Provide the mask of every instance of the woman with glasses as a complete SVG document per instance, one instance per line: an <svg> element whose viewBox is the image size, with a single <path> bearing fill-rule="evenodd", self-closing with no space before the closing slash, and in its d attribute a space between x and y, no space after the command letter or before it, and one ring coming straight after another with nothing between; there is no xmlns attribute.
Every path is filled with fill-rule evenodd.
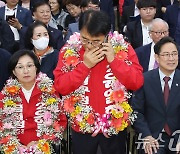
<svg viewBox="0 0 180 154"><path fill-rule="evenodd" d="M143 82L142 68L139 63L136 55L131 45L124 41L123 36L117 32L110 33L111 25L110 21L107 15L103 12L95 10L87 10L80 16L79 23L80 34L76 33L70 37L66 44L62 49L56 69L54 70L55 82L55 87L58 92L63 95L62 99L64 109L69 116L72 129L72 146L73 154L96 154L99 145L103 154L126 154L126 128L128 125L128 116L132 111L128 103L129 94L127 90L136 90L142 86Z"/></svg>
<svg viewBox="0 0 180 154"><path fill-rule="evenodd" d="M46 75L52 79L54 79L53 71L57 65L59 52L58 50L53 48L52 45L52 38L50 33L45 24L39 21L36 21L28 27L25 37L25 48L33 51L38 58L40 63L40 69L42 72L48 74Z"/></svg>
<svg viewBox="0 0 180 154"><path fill-rule="evenodd" d="M47 75L40 72L40 64L38 59L36 55L31 51L26 50L22 50L16 52L11 58L9 62L9 72L11 73L11 77L8 79L6 84L0 94L0 147L1 145L0 151L3 153L53 153L52 144L61 142L62 137L63 133L66 123L66 119L63 112L62 107L58 93L54 90L53 82Z"/></svg>

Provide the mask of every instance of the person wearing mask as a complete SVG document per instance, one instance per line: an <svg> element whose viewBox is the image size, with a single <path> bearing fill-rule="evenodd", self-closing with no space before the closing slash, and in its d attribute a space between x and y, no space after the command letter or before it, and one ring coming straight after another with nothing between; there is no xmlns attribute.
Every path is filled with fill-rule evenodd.
<svg viewBox="0 0 180 154"><path fill-rule="evenodd" d="M51 34L52 38L51 40L53 44L52 45L53 48L56 49L60 50L60 49L64 44L63 36L61 31L52 27L48 25L51 18L51 11L49 3L44 1L40 1L36 3L35 4L33 7L33 13L35 21L39 20L40 21L44 23L47 27ZM27 28L25 28L21 30L21 38L20 42L21 48L24 48L25 41L24 43L25 34L27 30Z"/></svg>
<svg viewBox="0 0 180 154"><path fill-rule="evenodd" d="M111 24L107 14L101 11L93 10L86 10L80 17L79 24L80 33L74 33L62 49L56 69L54 70L55 82L55 88L62 95L63 105L65 110L70 117L72 132L73 154L96 154L98 146L99 145L103 154L112 154L126 153L126 132L128 113L125 117L119 111L126 106L127 113L132 112L127 102L121 103L126 100L126 89L132 90L136 90L143 85L143 81L142 68L138 62L136 54L131 45L124 41L123 36L116 32L110 34ZM111 111L116 115L122 115L119 117L113 117Z"/></svg>
<svg viewBox="0 0 180 154"><path fill-rule="evenodd" d="M8 80L0 94L0 115L1 119L0 124L1 127L0 132L0 140L1 152L6 153L50 153L54 153L52 145L60 142L63 137L63 132L65 128L66 124L66 117L64 114L59 96L59 95L55 90L53 85L53 81L44 74L40 72L40 66L39 61L37 57L32 51L26 50L20 50L13 54L9 62L9 69L11 76Z"/></svg>
<svg viewBox="0 0 180 154"><path fill-rule="evenodd" d="M47 74L47 76L53 80L54 78L53 71L56 67L58 61L59 51L59 50L53 48L52 45L51 33L49 31L46 25L43 23L39 21L36 21L28 27L25 37L25 48L33 51L38 58L40 63L40 71L46 74Z"/></svg>

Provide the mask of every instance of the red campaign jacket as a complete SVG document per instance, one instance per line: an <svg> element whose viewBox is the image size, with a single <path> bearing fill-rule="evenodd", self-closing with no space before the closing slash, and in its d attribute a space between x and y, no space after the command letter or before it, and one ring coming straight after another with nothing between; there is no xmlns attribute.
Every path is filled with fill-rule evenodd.
<svg viewBox="0 0 180 154"><path fill-rule="evenodd" d="M40 89L37 88L37 84L36 84L32 92L32 94L29 103L26 100L24 95L22 91L20 91L20 96L22 100L23 108L23 120L25 121L24 132L23 134L19 134L18 137L18 138L23 145L26 145L32 141L36 141L40 138L37 137L37 131L36 133L37 128L37 124L34 120L34 118L36 110L36 105L39 101L40 99L41 93ZM65 127L67 123L66 116L64 115L59 115L60 122L59 120L60 125ZM0 99L1 101L2 100L4 96L2 95L4 94L0 93ZM1 109L3 106L3 104L0 100L0 107ZM0 126L2 126L2 122L0 120Z"/></svg>
<svg viewBox="0 0 180 154"><path fill-rule="evenodd" d="M54 70L55 82L55 88L60 94L65 95L66 95L72 92L82 85L87 76L90 75L90 77L88 83L88 88L90 92L85 94L89 96L89 103L93 108L94 110L102 115L106 106L106 98L104 97L105 87L103 82L105 79L104 77L107 72L107 65L109 64L106 59L105 59L97 64L97 65L90 69L85 66L84 63L79 63L75 69L69 72L64 72L63 73L62 68L64 65L63 61L62 63L64 52L62 52L59 56L59 60L56 69ZM143 76L142 71L143 70L139 63L135 52L133 48L129 45L128 52L128 57L129 59L132 63L132 65L128 65L127 63L122 60L118 60L116 57L110 64L110 67L115 77L129 90L136 90L140 88L143 84L144 80ZM80 51L80 60L82 60L83 62L84 49L83 47Z"/></svg>

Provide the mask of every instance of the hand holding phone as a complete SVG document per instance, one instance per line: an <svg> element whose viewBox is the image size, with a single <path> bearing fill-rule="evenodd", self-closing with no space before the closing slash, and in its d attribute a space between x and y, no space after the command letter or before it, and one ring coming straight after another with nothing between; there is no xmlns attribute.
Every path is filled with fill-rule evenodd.
<svg viewBox="0 0 180 154"><path fill-rule="evenodd" d="M11 15L6 15L6 21L13 20L11 19L15 18L15 14Z"/></svg>

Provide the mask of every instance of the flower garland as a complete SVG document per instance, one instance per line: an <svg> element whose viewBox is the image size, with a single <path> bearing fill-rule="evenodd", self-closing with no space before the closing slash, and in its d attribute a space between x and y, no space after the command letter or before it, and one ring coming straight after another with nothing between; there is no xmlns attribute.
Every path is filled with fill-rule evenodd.
<svg viewBox="0 0 180 154"><path fill-rule="evenodd" d="M20 94L21 84L15 79L10 78L4 88L2 93L5 97L1 100L3 104L3 108L0 109L0 119L2 119L2 126L0 126L0 141L1 147L0 151L6 154L20 153L21 154L34 153L49 154L53 151L49 143L57 143L63 138L63 134L64 128L58 124L58 116L62 111L62 106L59 98L55 94L55 90L53 87L53 81L44 74L43 73L39 73L36 80L38 87L42 93L40 99L41 99L39 103L43 104L41 108L43 119L43 124L37 128L37 134L39 133L40 140L36 142L37 143L28 147L29 148L22 146L17 137L18 134L23 133L24 123L22 109L23 109L22 100L19 95Z"/></svg>
<svg viewBox="0 0 180 154"><path fill-rule="evenodd" d="M130 96L125 87L114 77L112 81L111 87L112 91L110 97L111 104L105 108L105 112L102 116L98 113L96 113L90 105L88 105L85 99L85 88L83 85L69 95L63 97L64 110L65 110L70 119L71 125L75 127L78 126L80 131L83 133L92 133L92 136L96 136L99 131L101 130L105 136L118 135L119 131L123 131L129 124L135 120L137 114L133 114L132 108L130 106L127 101ZM80 34L78 33L73 34L67 44L62 50L64 53L63 60L64 66L62 67L62 71L67 72L71 71L76 68L77 65L81 62L80 59L79 51L82 47L80 39ZM110 41L115 53L116 58L124 61L129 65L133 64L128 59L128 44L124 40L122 35L115 31L114 33L109 33Z"/></svg>

